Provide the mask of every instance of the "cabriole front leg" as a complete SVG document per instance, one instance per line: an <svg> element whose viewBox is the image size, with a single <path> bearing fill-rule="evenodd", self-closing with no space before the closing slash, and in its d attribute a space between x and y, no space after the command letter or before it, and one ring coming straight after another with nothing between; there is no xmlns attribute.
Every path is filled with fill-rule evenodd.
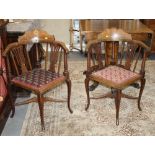
<svg viewBox="0 0 155 155"><path fill-rule="evenodd" d="M42 130L45 130L44 117L44 102L43 95L39 94L37 95L38 97L38 104L40 112L41 124Z"/></svg>
<svg viewBox="0 0 155 155"><path fill-rule="evenodd" d="M119 125L119 111L120 107L121 95L121 90L115 90L115 100L116 114L116 125Z"/></svg>
<svg viewBox="0 0 155 155"><path fill-rule="evenodd" d="M72 110L70 104L71 90L71 80L69 79L66 80L67 85L68 93L67 103L69 112L72 113L74 112Z"/></svg>
<svg viewBox="0 0 155 155"><path fill-rule="evenodd" d="M87 77L85 80L85 86L87 97L87 104L85 110L87 111L89 107L90 103L89 89L89 81L90 81Z"/></svg>
<svg viewBox="0 0 155 155"><path fill-rule="evenodd" d="M142 110L140 106L140 103L142 95L145 85L146 79L144 78L142 79L141 80L141 85L139 94L138 103L138 107L139 111L143 111Z"/></svg>

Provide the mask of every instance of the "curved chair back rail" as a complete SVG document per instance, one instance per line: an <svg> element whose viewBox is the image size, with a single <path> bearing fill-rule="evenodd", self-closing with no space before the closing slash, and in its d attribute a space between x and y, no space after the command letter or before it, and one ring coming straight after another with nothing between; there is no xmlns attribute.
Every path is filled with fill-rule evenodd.
<svg viewBox="0 0 155 155"><path fill-rule="evenodd" d="M92 40L94 41L90 41L87 46L87 55L88 53L87 60L87 70L92 70L93 72L93 68L98 69L108 65L119 65L127 69L129 69L135 72L137 68L137 64L139 63L139 60L141 60L141 67L139 71L139 73L140 73L144 72L145 66L145 61L147 57L150 53L150 48L142 42L137 40L129 40L113 41L107 40L109 41L104 40L106 41ZM105 59L102 58L104 57Z"/></svg>
<svg viewBox="0 0 155 155"><path fill-rule="evenodd" d="M62 70L62 65L64 66L64 70L68 70L66 62L68 50L65 45L64 43L57 41L47 41L47 39L45 43L45 41L37 43L34 43L32 47L30 47L34 50L32 50L35 57L39 57L38 51L39 53L39 49L40 47L43 52L44 62L40 63L40 68L42 65L43 69L45 67L46 70L50 70L55 72L60 73L61 68ZM29 51L27 51L27 44L23 44L16 42L8 45L3 54L3 55L6 59L7 64L9 72L9 73L13 74L12 75L8 77L12 77L18 75L19 75L33 69L34 68L38 67L37 65L32 67L31 63L34 63L32 62L36 60L34 59L32 59ZM39 60L40 62L40 58L36 58Z"/></svg>

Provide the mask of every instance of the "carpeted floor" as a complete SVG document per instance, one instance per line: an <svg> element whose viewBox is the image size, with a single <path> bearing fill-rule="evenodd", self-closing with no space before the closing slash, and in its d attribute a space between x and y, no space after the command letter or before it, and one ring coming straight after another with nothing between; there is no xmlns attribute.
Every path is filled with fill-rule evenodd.
<svg viewBox="0 0 155 155"><path fill-rule="evenodd" d="M137 100L121 99L120 116L120 125L116 127L115 120L115 105L113 99L107 99L91 100L91 104L89 109L87 112L84 110L87 102L84 84L84 79L83 72L86 67L86 61L69 61L69 68L72 81L72 85L71 106L74 112L70 114L67 108L67 103L45 103L45 121L46 129L43 133L41 130L39 112L38 105L34 103L29 105L25 120L21 131L21 135L29 136L36 135L49 135L53 136L60 135L70 136L83 135L94 135L98 136L103 135L111 135L109 136L123 135L127 136L134 135L155 135L155 72L155 61L147 61L146 70L146 78L147 80L142 99L141 103L142 111L140 112L137 107ZM66 98L66 86L65 84L62 86L57 88L53 91L49 92L47 95L51 95L57 98ZM95 91L91 92L91 95L98 95L110 90L100 85ZM124 90L126 92L134 95L138 94L139 90L131 87Z"/></svg>

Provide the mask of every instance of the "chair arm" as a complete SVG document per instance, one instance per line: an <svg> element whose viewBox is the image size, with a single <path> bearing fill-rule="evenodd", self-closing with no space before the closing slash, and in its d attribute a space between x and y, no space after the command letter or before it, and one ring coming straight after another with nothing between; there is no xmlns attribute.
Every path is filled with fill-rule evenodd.
<svg viewBox="0 0 155 155"><path fill-rule="evenodd" d="M88 75L88 76L94 72L104 68L105 67L100 67L99 65L95 65L90 67L85 71L83 73L84 75Z"/></svg>
<svg viewBox="0 0 155 155"><path fill-rule="evenodd" d="M89 76L92 72L91 72L87 70L83 72L83 75Z"/></svg>

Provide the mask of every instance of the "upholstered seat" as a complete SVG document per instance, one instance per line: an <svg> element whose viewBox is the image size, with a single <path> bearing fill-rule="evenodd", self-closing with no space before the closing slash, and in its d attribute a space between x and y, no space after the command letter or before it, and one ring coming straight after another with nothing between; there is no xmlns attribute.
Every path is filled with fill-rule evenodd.
<svg viewBox="0 0 155 155"><path fill-rule="evenodd" d="M116 88L118 88L119 89L124 87L136 81L141 78L141 75L139 74L125 69L117 66L109 66L103 69L93 73L90 77L91 77L98 82L103 84L109 87Z"/></svg>
<svg viewBox="0 0 155 155"><path fill-rule="evenodd" d="M12 82L17 85L23 88L24 88L35 91L36 92L40 93L44 92L50 88L55 86L59 84L64 82L66 78L64 78L66 77L57 73L54 73L50 71L47 71L43 69L35 69L31 71L29 71L26 73L18 76L12 79Z"/></svg>

